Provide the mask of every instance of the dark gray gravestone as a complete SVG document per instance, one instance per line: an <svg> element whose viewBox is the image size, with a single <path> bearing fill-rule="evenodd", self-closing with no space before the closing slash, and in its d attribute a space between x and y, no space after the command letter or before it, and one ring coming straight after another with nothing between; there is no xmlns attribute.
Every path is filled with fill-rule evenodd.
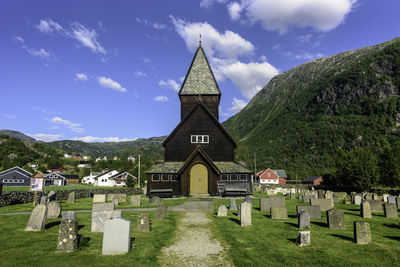
<svg viewBox="0 0 400 267"><path fill-rule="evenodd" d="M76 220L76 213L73 211L63 211L62 214L62 221L69 220L77 221Z"/></svg>
<svg viewBox="0 0 400 267"><path fill-rule="evenodd" d="M369 202L364 200L361 204L360 209L361 214L360 214L362 218L372 218L372 216L371 207Z"/></svg>
<svg viewBox="0 0 400 267"><path fill-rule="evenodd" d="M299 214L298 215L298 227L299 229L310 228L310 213L306 210L301 210Z"/></svg>
<svg viewBox="0 0 400 267"><path fill-rule="evenodd" d="M288 217L287 211L286 207L271 207L271 218L274 219L287 219Z"/></svg>
<svg viewBox="0 0 400 267"><path fill-rule="evenodd" d="M333 208L333 200L332 198L330 199L311 199L311 202L310 202L312 206L320 206L321 211L327 211Z"/></svg>
<svg viewBox="0 0 400 267"><path fill-rule="evenodd" d="M165 220L167 211L167 207L166 207L162 205L158 206L158 207L155 212L154 219L157 220Z"/></svg>
<svg viewBox="0 0 400 267"><path fill-rule="evenodd" d="M148 232L150 231L150 227L149 214L139 214L138 216L137 227L137 231L140 232Z"/></svg>
<svg viewBox="0 0 400 267"><path fill-rule="evenodd" d="M78 230L78 224L76 220L65 220L61 222L60 227L58 240L57 245L56 253L68 252L72 252L77 250L78 244L78 240L77 236Z"/></svg>
<svg viewBox="0 0 400 267"><path fill-rule="evenodd" d="M237 210L236 201L235 199L231 198L230 201L230 210Z"/></svg>
<svg viewBox="0 0 400 267"><path fill-rule="evenodd" d="M297 211L297 215L298 213L299 215L300 211L305 210L309 212L310 214L310 218L321 218L321 213L320 206L319 206L313 205L315 206L298 206L296 207Z"/></svg>
<svg viewBox="0 0 400 267"><path fill-rule="evenodd" d="M340 210L334 209L330 209L332 210L327 211L327 219L328 225L330 229L345 229L344 218L344 212Z"/></svg>
<svg viewBox="0 0 400 267"><path fill-rule="evenodd" d="M396 204L392 204L386 203L384 205L384 213L386 218L397 219L398 219L398 213Z"/></svg>
<svg viewBox="0 0 400 267"><path fill-rule="evenodd" d="M371 236L370 225L369 223L360 221L356 221L355 223L354 221L354 241L358 244L368 244L372 242Z"/></svg>
<svg viewBox="0 0 400 267"><path fill-rule="evenodd" d="M368 201L370 204L371 208L371 212L384 212L383 207L383 206L380 200L365 200Z"/></svg>
<svg viewBox="0 0 400 267"><path fill-rule="evenodd" d="M270 211L271 207L285 207L285 198L283 197L271 197L267 198L260 198L260 211L264 212L266 211Z"/></svg>
<svg viewBox="0 0 400 267"><path fill-rule="evenodd" d="M387 202L390 204L396 204L396 197L391 195L389 197L388 195Z"/></svg>
<svg viewBox="0 0 400 267"><path fill-rule="evenodd" d="M57 196L55 192L56 191L51 191L48 195L48 200L49 202L54 201L56 201L56 196Z"/></svg>

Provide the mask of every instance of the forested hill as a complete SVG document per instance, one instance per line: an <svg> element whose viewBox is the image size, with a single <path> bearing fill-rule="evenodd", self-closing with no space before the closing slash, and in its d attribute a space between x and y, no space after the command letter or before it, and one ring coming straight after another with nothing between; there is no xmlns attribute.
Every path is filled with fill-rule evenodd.
<svg viewBox="0 0 400 267"><path fill-rule="evenodd" d="M348 151L356 147L372 147L379 141L390 144L399 139L400 113L400 37L390 41L374 46L346 52L305 63L276 76L257 94L243 110L223 123L224 127L231 133L238 142L237 158L252 164L255 153L257 160L257 167L263 168L286 169L293 178L320 174L330 171L334 168L334 155L339 148Z"/></svg>

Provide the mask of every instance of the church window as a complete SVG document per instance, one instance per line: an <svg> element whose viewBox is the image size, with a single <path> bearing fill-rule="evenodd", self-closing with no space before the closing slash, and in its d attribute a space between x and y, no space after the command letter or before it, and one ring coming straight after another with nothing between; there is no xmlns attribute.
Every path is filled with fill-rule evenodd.
<svg viewBox="0 0 400 267"><path fill-rule="evenodd" d="M191 135L191 143L209 143L209 135Z"/></svg>
<svg viewBox="0 0 400 267"><path fill-rule="evenodd" d="M241 181L246 181L247 179L247 175L245 174L240 174L239 176Z"/></svg>
<svg viewBox="0 0 400 267"><path fill-rule="evenodd" d="M238 179L238 175L236 174L231 174L230 176L230 180L233 181L237 181Z"/></svg>
<svg viewBox="0 0 400 267"><path fill-rule="evenodd" d="M167 174L163 174L162 177L162 181L168 181L169 179L169 175Z"/></svg>
<svg viewBox="0 0 400 267"><path fill-rule="evenodd" d="M160 179L160 178L159 174L153 174L152 177L152 181L159 181Z"/></svg>
<svg viewBox="0 0 400 267"><path fill-rule="evenodd" d="M228 175L226 174L221 174L221 181L227 181L228 179Z"/></svg>
<svg viewBox="0 0 400 267"><path fill-rule="evenodd" d="M171 177L171 181L176 181L178 177L178 175L176 174L172 174Z"/></svg>

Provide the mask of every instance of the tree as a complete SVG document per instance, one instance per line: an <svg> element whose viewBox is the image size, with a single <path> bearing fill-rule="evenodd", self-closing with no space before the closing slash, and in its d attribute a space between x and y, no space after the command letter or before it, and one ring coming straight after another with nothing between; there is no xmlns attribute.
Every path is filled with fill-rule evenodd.
<svg viewBox="0 0 400 267"><path fill-rule="evenodd" d="M381 179L382 183L387 186L399 186L400 184L400 141L397 141L390 147L385 150L382 155L381 160L381 169L380 171L382 176Z"/></svg>
<svg viewBox="0 0 400 267"><path fill-rule="evenodd" d="M134 187L134 182L132 177L130 176L128 176L126 183L127 187Z"/></svg>

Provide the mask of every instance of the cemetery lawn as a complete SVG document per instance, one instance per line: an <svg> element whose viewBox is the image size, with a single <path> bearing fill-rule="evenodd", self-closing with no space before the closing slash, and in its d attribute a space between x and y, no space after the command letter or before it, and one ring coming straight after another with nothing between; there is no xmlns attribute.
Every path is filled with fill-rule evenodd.
<svg viewBox="0 0 400 267"><path fill-rule="evenodd" d="M29 215L0 216L0 225L1 233L0 237L1 251L1 255L0 266L158 266L157 256L160 255L162 247L171 245L174 239L177 220L184 214L177 212L168 212L165 221L154 221L154 212L126 212L122 211L122 217L132 221L131 234L133 247L128 254L115 256L104 256L101 254L103 233L91 233L91 213L77 213L76 216L79 225L79 229L78 233L81 237L78 251L65 254L55 253L57 243L59 226L61 219L46 219L46 229L42 232L25 232L24 229L29 219ZM150 232L142 232L140 233L136 231L137 217L139 213L149 213L152 223Z"/></svg>
<svg viewBox="0 0 400 267"><path fill-rule="evenodd" d="M298 230L297 226L296 205L306 205L299 200L285 200L289 218L285 220L271 220L269 212L260 212L258 199L253 199L252 222L252 227L241 227L236 211L228 211L228 217L217 217L216 213L219 205L225 205L229 208L229 199L214 199L215 211L210 215L214 221L212 229L212 233L222 242L233 262L237 266L394 266L400 259L400 228L398 219L386 219L382 213L373 213L373 219L364 219L360 217L359 206L353 205L335 204L335 208L343 210L345 215L345 230L330 230L327 226L326 213L322 212L322 219L311 219L311 246L305 247L299 247L295 244ZM367 245L358 245L353 242L353 221L365 221L371 223L372 243ZM237 205L245 200L237 200Z"/></svg>
<svg viewBox="0 0 400 267"><path fill-rule="evenodd" d="M83 199L76 199L75 203L70 203L66 200L59 201L62 207L62 211L73 210L92 210L92 204L93 198L85 198ZM31 212L33 209L32 203L27 203L23 204L19 204L2 207L0 207L0 214L4 213L23 212ZM149 204L149 199L142 199L140 207L130 205L130 196L127 196L127 202L119 205L115 207L116 209L139 208L155 208L158 206L154 204ZM186 198L178 198L174 199L164 199L162 203L166 206L174 206L182 204L188 199ZM112 203L112 201L108 201L108 203Z"/></svg>

